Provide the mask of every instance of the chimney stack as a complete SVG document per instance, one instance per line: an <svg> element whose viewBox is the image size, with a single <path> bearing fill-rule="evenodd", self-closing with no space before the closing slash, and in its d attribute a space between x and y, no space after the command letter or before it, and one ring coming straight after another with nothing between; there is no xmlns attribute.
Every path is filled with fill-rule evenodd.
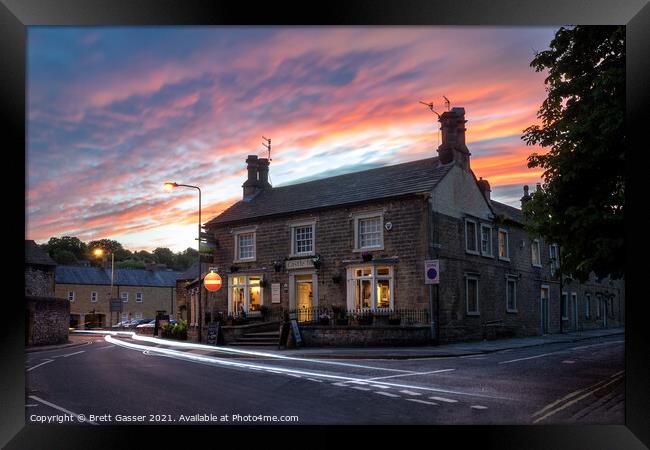
<svg viewBox="0 0 650 450"><path fill-rule="evenodd" d="M491 198L490 197L491 188L489 182L481 177L479 181L478 182L479 189L480 189L487 202L490 203Z"/></svg>
<svg viewBox="0 0 650 450"><path fill-rule="evenodd" d="M529 189L528 185L523 186L524 194L520 200L521 200L521 204L522 208L526 202L530 201L531 198L529 194Z"/></svg>
<svg viewBox="0 0 650 450"><path fill-rule="evenodd" d="M248 173L248 177L246 181L242 184L243 190L243 194L244 198L254 194L259 185L258 178L258 159L257 155L248 155L246 160Z"/></svg>
<svg viewBox="0 0 650 450"><path fill-rule="evenodd" d="M258 158L259 187L262 189L270 188L271 186L268 180L269 166L270 162L269 162L268 158Z"/></svg>
<svg viewBox="0 0 650 450"><path fill-rule="evenodd" d="M469 161L470 153L465 142L465 122L465 109L461 107L453 107L451 111L447 111L440 115L439 120L441 124L442 136L442 142L439 147L438 152L441 163L446 164L452 162L469 171Z"/></svg>

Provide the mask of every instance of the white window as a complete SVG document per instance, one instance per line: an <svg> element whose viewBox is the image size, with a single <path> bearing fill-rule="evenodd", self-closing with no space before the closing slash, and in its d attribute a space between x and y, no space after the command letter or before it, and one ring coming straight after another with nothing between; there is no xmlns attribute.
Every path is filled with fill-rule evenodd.
<svg viewBox="0 0 650 450"><path fill-rule="evenodd" d="M541 266L540 243L538 239L534 239L531 244L531 254L532 266L537 267L541 267Z"/></svg>
<svg viewBox="0 0 650 450"><path fill-rule="evenodd" d="M478 278L471 276L466 276L466 305L467 315L479 315L479 296L478 287L479 285Z"/></svg>
<svg viewBox="0 0 650 450"><path fill-rule="evenodd" d="M355 250L358 251L366 249L383 249L383 217L381 213L368 213L370 214L357 215L355 218Z"/></svg>
<svg viewBox="0 0 650 450"><path fill-rule="evenodd" d="M504 229L498 229L498 245L499 259L504 260L509 260L509 248L508 235L508 231Z"/></svg>
<svg viewBox="0 0 650 450"><path fill-rule="evenodd" d="M291 225L291 234L292 238L291 247L291 256L300 256L313 255L315 250L315 223L314 221L306 223L296 223Z"/></svg>
<svg viewBox="0 0 650 450"><path fill-rule="evenodd" d="M465 232L466 248L466 252L469 253L478 254L477 233L477 225L475 221L466 218L465 223Z"/></svg>
<svg viewBox="0 0 650 450"><path fill-rule="evenodd" d="M228 306L228 313L234 315L239 315L242 313L248 313L252 311L259 311L262 304L262 299L263 289L261 286L261 276L245 275L238 275L228 277L229 288L228 295L229 299Z"/></svg>
<svg viewBox="0 0 650 450"><path fill-rule="evenodd" d="M507 277L506 282L506 302L507 312L517 312L516 301L516 279L512 277Z"/></svg>
<svg viewBox="0 0 650 450"><path fill-rule="evenodd" d="M95 291L91 292L90 299L91 302L97 302L97 292L93 292Z"/></svg>
<svg viewBox="0 0 650 450"><path fill-rule="evenodd" d="M566 320L567 318L568 320L568 293L564 292L561 297L561 303L562 303L561 307L562 319Z"/></svg>
<svg viewBox="0 0 650 450"><path fill-rule="evenodd" d="M234 231L235 237L235 255L234 260L235 262L242 261L255 261L255 227L240 229Z"/></svg>
<svg viewBox="0 0 650 450"><path fill-rule="evenodd" d="M122 292L121 295L122 301L123 303L127 303L128 302L128 298L129 296L128 292Z"/></svg>
<svg viewBox="0 0 650 450"><path fill-rule="evenodd" d="M124 322L128 321L128 313L122 313L121 318L122 316L122 322Z"/></svg>
<svg viewBox="0 0 650 450"><path fill-rule="evenodd" d="M557 244L552 244L550 245L549 246L549 250L550 268L551 276L555 276L556 271L559 267L558 251L558 247Z"/></svg>
<svg viewBox="0 0 650 450"><path fill-rule="evenodd" d="M141 303L143 299L143 293L141 292L137 292L136 295L135 300L137 303Z"/></svg>
<svg viewBox="0 0 650 450"><path fill-rule="evenodd" d="M585 293L585 318L590 318L591 306L591 294L587 293L586 295Z"/></svg>
<svg viewBox="0 0 650 450"><path fill-rule="evenodd" d="M143 317L141 312L137 312L136 314L135 312L134 319L138 320L136 319L142 319Z"/></svg>
<svg viewBox="0 0 650 450"><path fill-rule="evenodd" d="M348 268L348 308L353 309L369 309L394 308L394 297L393 266L370 266L360 266Z"/></svg>
<svg viewBox="0 0 650 450"><path fill-rule="evenodd" d="M481 254L484 256L492 256L492 227L488 225L481 225Z"/></svg>
<svg viewBox="0 0 650 450"><path fill-rule="evenodd" d="M68 294L68 299L70 302L74 302L75 300L75 295L74 291L69 291Z"/></svg>

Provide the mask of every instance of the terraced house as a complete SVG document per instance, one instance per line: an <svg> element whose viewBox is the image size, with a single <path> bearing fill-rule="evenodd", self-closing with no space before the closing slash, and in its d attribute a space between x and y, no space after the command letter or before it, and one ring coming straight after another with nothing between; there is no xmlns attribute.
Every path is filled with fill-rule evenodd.
<svg viewBox="0 0 650 450"><path fill-rule="evenodd" d="M224 281L223 289L207 296L203 311L220 311L234 316L243 312L254 316L262 305L297 310L298 314L339 305L351 311L424 311L410 322L430 323L433 336L441 342L485 337L488 332L506 335L534 335L564 330L618 325L623 323L624 293L622 282L608 280L581 285L568 279L564 283L564 293L561 297L556 263L557 247L524 231L522 211L491 199L488 180L477 179L471 168L471 154L465 142L465 108L454 108L439 116L442 138L435 157L274 188L268 181L269 159L247 156L248 179L243 184L243 199L203 225L216 239L215 264ZM439 260L440 281L437 289L425 284L425 260ZM523 201L530 197L526 190Z"/></svg>
<svg viewBox="0 0 650 450"><path fill-rule="evenodd" d="M167 270L120 269L115 269L112 282L110 268L67 266L57 266L55 277L55 293L57 297L64 298L70 302L70 326L84 328L109 327L117 322L135 319L155 318L157 312L173 315L176 308L176 280L182 272ZM111 312L110 298L120 299L122 307L120 312Z"/></svg>

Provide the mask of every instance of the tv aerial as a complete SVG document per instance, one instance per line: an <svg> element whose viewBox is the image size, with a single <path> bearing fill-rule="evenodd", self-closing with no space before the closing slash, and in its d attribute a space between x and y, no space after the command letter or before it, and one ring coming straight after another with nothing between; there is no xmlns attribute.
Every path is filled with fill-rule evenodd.
<svg viewBox="0 0 650 450"><path fill-rule="evenodd" d="M440 118L440 114L436 111L435 111L433 107L433 103L426 103L422 101L418 102L426 106L434 113Z"/></svg>
<svg viewBox="0 0 650 450"><path fill-rule="evenodd" d="M263 135L262 138L265 141L261 144L267 149L268 153L268 160L271 161L272 161L271 156L271 139L269 138L265 138Z"/></svg>

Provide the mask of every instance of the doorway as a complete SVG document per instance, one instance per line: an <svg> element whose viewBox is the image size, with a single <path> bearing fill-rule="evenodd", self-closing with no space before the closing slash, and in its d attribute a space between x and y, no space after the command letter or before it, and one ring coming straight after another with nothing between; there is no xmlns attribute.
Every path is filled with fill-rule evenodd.
<svg viewBox="0 0 650 450"><path fill-rule="evenodd" d="M541 289L541 331L543 335L549 333L549 286L542 286Z"/></svg>
<svg viewBox="0 0 650 450"><path fill-rule="evenodd" d="M578 331L578 306L577 293L571 293L572 311L572 316L573 314L572 321L573 329L574 331Z"/></svg>
<svg viewBox="0 0 650 450"><path fill-rule="evenodd" d="M311 321L315 319L313 305L313 285L312 275L295 275L295 287L296 291L295 293L297 314L297 318L299 322Z"/></svg>

